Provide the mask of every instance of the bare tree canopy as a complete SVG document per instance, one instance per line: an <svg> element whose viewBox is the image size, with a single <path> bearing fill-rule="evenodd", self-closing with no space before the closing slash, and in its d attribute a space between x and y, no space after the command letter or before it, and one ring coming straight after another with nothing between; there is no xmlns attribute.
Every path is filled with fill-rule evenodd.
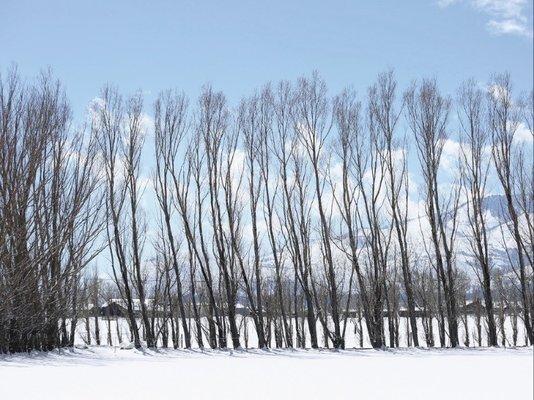
<svg viewBox="0 0 534 400"><path fill-rule="evenodd" d="M206 84L195 102L178 90L162 91L152 105L145 105L140 91L124 98L116 87L106 85L89 109L86 123L77 128L62 86L48 71L31 82L22 80L15 69L0 78L0 354L72 346L80 336L86 344L183 348L300 347L344 349L348 342L377 348L407 346L503 346L533 343L534 288L533 95L515 95L509 74L494 75L486 87L468 79L451 98L441 91L436 80L418 80L402 92L393 71L381 73L363 96L350 87L333 96L317 72L292 82L269 83L233 106L223 93Z"/></svg>

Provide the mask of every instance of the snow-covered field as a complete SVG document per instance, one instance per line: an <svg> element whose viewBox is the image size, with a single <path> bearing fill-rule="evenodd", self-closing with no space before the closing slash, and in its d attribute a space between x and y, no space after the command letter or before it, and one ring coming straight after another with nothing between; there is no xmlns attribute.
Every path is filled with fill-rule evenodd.
<svg viewBox="0 0 534 400"><path fill-rule="evenodd" d="M107 345L117 345L121 343L126 343L131 341L128 324L125 318L110 319L109 326L105 318L99 318L99 324L101 343ZM371 347L364 320L362 322L362 328L363 334L361 347L359 334L356 330L357 320L349 317L345 338L347 348ZM251 317L243 318L239 315L238 319L241 347L250 348L258 347L258 340ZM95 318L90 318L88 335L84 319L78 320L75 338L75 345L95 344ZM467 319L469 336L469 347L477 346L477 335L475 317L470 314ZM399 347L410 347L407 338L407 318L399 318ZM504 324L505 342L505 347L514 347L512 323L511 319L507 317ZM517 341L515 345L523 347L526 343L526 336L523 323L519 320L517 326ZM426 346L422 321L418 317L418 327L420 346ZM439 346L439 332L437 320L433 319L433 330L435 346ZM460 343L465 346L466 330L463 320L459 330ZM324 336L321 324L317 323L317 329L320 346L324 347ZM481 336L483 346L487 345L487 334L485 323L482 322ZM183 332L183 327L179 326L180 348L184 347ZM383 319L387 345L389 343L387 318ZM306 342L307 347L311 347L309 332L305 322ZM502 329L498 326L499 345L502 345ZM192 344L194 348L199 348L193 335ZM138 320L137 322L142 334L142 321ZM111 341L108 343L108 328L111 333ZM204 338L205 346L209 341L205 333ZM203 325L207 331L207 323L203 318ZM230 333L227 332L230 347L231 346ZM160 327L160 320L156 320L156 326ZM161 347L162 343L160 338L157 345ZM189 325L193 327L193 321L189 320ZM171 338L168 345L172 347ZM91 336L91 342L86 338ZM296 344L295 333L293 339ZM69 329L71 324L67 322ZM168 328L170 333L170 324ZM274 338L272 345L274 347Z"/></svg>
<svg viewBox="0 0 534 400"><path fill-rule="evenodd" d="M227 399L448 399L533 399L533 348L483 349L404 349L392 351L348 350L337 352L326 350L268 350L230 351L168 350L152 351L122 350L105 346L79 350L64 350L47 354L13 355L0 357L0 399Z"/></svg>

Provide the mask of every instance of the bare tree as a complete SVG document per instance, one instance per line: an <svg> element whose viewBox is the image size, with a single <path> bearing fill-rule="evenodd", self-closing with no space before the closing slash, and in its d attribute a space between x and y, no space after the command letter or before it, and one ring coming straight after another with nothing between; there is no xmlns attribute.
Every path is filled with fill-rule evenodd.
<svg viewBox="0 0 534 400"><path fill-rule="evenodd" d="M450 100L442 96L434 80L425 80L419 85L413 85L405 94L408 122L414 134L415 138L420 165L425 187L425 206L426 216L430 225L432 246L439 279L444 292L450 340L452 348L458 346L458 320L455 290L455 267L454 248L457 223L457 215L459 191L453 184L451 194L445 203L442 202L438 185L438 173L444 145L447 138L447 124L450 108Z"/></svg>
<svg viewBox="0 0 534 400"><path fill-rule="evenodd" d="M227 208L232 205L234 199L230 198L232 191L233 177L231 168L236 149L236 134L229 131L229 113L224 95L220 92L216 92L210 87L205 87L199 101L199 114L197 124L197 129L202 141L208 180L208 185L211 225L213 236L215 260L221 275L226 297L226 311L234 348L240 348L239 332L236 321L235 310L237 299L238 282L236 260L232 256L233 249L227 245L223 219L223 207L221 203L221 196ZM219 337L220 347L226 347L225 337ZM233 221L234 216L229 214L228 218Z"/></svg>
<svg viewBox="0 0 534 400"><path fill-rule="evenodd" d="M373 347L378 348L383 346L382 329L383 324L382 311L383 299L382 270L377 257L372 256L368 259L376 268L366 269L365 265L370 265L364 260L362 255L365 245L360 243L360 238L365 235L359 229L362 224L362 212L360 206L369 212L368 206L372 209L376 196L375 192L371 201L366 196L363 207L359 201L359 196L363 197L367 190L363 182L368 163L368 152L363 148L365 141L360 118L360 104L356 99L354 92L345 91L334 100L334 111L338 135L337 142L338 155L341 162L342 178L342 200L337 200L348 242L348 249L343 250L347 255L358 280L360 301L370 340ZM375 238L374 233L378 233L379 227L375 226L376 230L368 235ZM371 241L365 240L366 244Z"/></svg>
<svg viewBox="0 0 534 400"><path fill-rule="evenodd" d="M484 200L486 196L486 186L490 162L485 152L489 143L489 133L484 124L484 95L472 79L464 84L460 90L458 105L459 105L459 117L462 130L462 137L461 154L462 158L461 169L461 176L467 200L467 213L470 231L468 236L471 249L474 259L474 268L481 285L484 298L488 330L488 342L490 346L497 346L497 336L494 315L491 281L491 269L488 244L486 216L484 210Z"/></svg>
<svg viewBox="0 0 534 400"><path fill-rule="evenodd" d="M98 222L98 181L95 171L95 154L94 137L71 128L70 121L70 110L61 85L48 72L42 73L35 84L27 85L20 81L16 70L11 70L5 80L0 76L0 208L1 212L0 267L0 291L3 300L0 306L0 352L24 351L34 349L49 350L58 346L67 344L65 314L69 311L77 276L83 267L98 253L93 244L101 226ZM79 244L80 248L70 247L73 243Z"/></svg>
<svg viewBox="0 0 534 400"><path fill-rule="evenodd" d="M123 221L126 210L126 203L128 199L126 177L122 168L121 162L124 133L124 105L121 97L114 88L106 87L101 92L102 103L94 109L95 117L93 123L93 128L98 135L106 183L106 207L108 248L110 253L110 260L114 278L120 293L126 304L128 319L135 347L140 349L141 343L137 323L134 312L133 295L130 277L130 261L128 257L126 228ZM132 199L135 205L138 199ZM130 172L135 176L135 170Z"/></svg>
<svg viewBox="0 0 534 400"><path fill-rule="evenodd" d="M173 185L173 176L176 180L178 166L176 165L180 147L187 129L187 100L183 94L168 92L160 94L155 104L155 133L154 138L155 142L156 164L155 183L156 195L163 218L173 271L175 272L178 305L182 321L186 348L191 348L191 335L188 328L183 298L182 279L179 272L177 246L171 222L174 201L176 201L172 193Z"/></svg>
<svg viewBox="0 0 534 400"><path fill-rule="evenodd" d="M332 332L323 324L335 348L344 348L341 332L339 299L338 288L339 283L336 277L332 248L331 227L329 222L328 211L324 198L324 188L326 183L324 165L324 147L332 126L330 107L326 94L326 85L319 77L315 72L310 79L299 78L295 102L294 122L299 142L304 148L312 169L316 204L319 215L320 229L320 240L329 298L329 311L334 326Z"/></svg>
<svg viewBox="0 0 534 400"><path fill-rule="evenodd" d="M248 177L247 181L248 187L248 200L250 212L252 234L253 270L254 283L252 283L245 269L240 240L240 232L236 231L238 219L237 210L232 205L228 208L235 213L234 218L229 218L230 235L242 274L245 289L252 312L252 317L255 323L258 340L258 346L262 348L267 347L265 332L262 299L262 270L260 248L260 239L258 231L258 206L262 193L263 182L258 175L260 150L263 140L260 129L260 120L259 99L257 95L252 98L242 101L238 113L237 127L243 138Z"/></svg>
<svg viewBox="0 0 534 400"><path fill-rule="evenodd" d="M273 154L275 150L273 148L279 145L274 137L275 104L274 96L268 84L261 92L260 107L260 120L259 124L260 138L260 142L258 148L259 154L260 174L264 185L263 198L263 213L267 227L267 231L275 272L277 301L283 328L284 336L287 347L293 348L293 336L291 322L287 315L284 292L283 275L283 258L282 251L284 244L278 236L276 230L275 221L280 223L279 219L275 219L277 202L280 201L279 192L280 184L279 179L274 179L271 173Z"/></svg>
<svg viewBox="0 0 534 400"><path fill-rule="evenodd" d="M525 244L521 232L518 212L515 199L514 174L512 170L513 164L513 156L514 139L520 120L520 109L514 104L512 96L512 87L509 74L495 76L492 81L488 97L489 105L489 121L492 143L492 151L495 168L504 193L508 216L510 220L509 229L516 246L518 271L523 310L523 318L529 341L533 342L532 322L530 313L529 294L530 289L527 280L527 261L525 255ZM531 263L531 269L534 268Z"/></svg>
<svg viewBox="0 0 534 400"><path fill-rule="evenodd" d="M396 82L392 71L379 75L377 83L369 89L369 95L370 111L377 126L377 135L382 136L384 147L378 149L386 170L388 188L387 193L389 205L395 231L403 279L409 321L414 346L419 347L418 331L415 310L416 306L413 293L408 241L408 180L406 156L406 147L396 137L395 130L401 114L395 108ZM395 153L401 153L402 161L395 161Z"/></svg>
<svg viewBox="0 0 534 400"><path fill-rule="evenodd" d="M288 251L294 273L293 302L297 344L301 347L305 347L305 333L299 322L299 287L302 292L306 306L306 317L312 348L318 348L315 310L310 281L311 266L309 256L309 211L310 207L307 192L309 177L306 168L301 162L297 149L297 140L294 134L293 112L294 102L291 85L287 82L281 82L278 86L274 98L274 128L271 143L273 153L277 162L280 176L282 192L281 210L279 212L282 225L282 233L285 237Z"/></svg>

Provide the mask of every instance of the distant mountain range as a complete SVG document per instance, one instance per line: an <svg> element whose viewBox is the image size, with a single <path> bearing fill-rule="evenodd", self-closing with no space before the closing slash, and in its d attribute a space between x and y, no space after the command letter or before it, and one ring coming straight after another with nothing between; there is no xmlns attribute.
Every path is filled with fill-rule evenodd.
<svg viewBox="0 0 534 400"><path fill-rule="evenodd" d="M517 249L508 227L510 220L508 209L504 195L490 195L485 198L483 202L483 207L485 214L489 248L491 260L494 267L502 269L505 273L512 272L512 265L517 261ZM465 203L458 207L458 230L456 247L458 267L470 275L474 274L472 264L473 252L469 243L469 239L471 235L471 229L469 223L467 211L467 204Z"/></svg>

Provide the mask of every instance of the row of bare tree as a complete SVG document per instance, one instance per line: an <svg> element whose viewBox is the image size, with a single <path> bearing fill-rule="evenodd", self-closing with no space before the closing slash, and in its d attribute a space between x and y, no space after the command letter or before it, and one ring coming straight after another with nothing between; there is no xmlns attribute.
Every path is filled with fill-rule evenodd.
<svg viewBox="0 0 534 400"><path fill-rule="evenodd" d="M438 325L440 345L459 346L461 324L467 328L466 303L481 296L482 301L477 313L478 343L482 345L482 325L487 330L487 345L498 346L498 331L504 332L504 312L511 313L523 322L528 342L532 343L532 318L534 314L533 236L532 94L516 101L508 75L493 76L488 89L469 81L463 84L454 100L442 94L433 79L414 83L400 96L393 72L381 74L362 99L350 88L331 99L319 75L266 86L231 109L224 95L207 85L192 108L183 92L163 91L154 104L153 119L145 114L140 93L124 99L114 87L105 87L90 111L90 121L85 129L72 129L69 107L59 83L45 73L36 84L25 84L14 71L0 81L0 353L73 345L78 318L93 315L98 325L99 284L86 267L100 254L106 261L127 316L131 339L136 347L167 345L170 336L174 347L180 346L179 332L183 332L184 346L241 347L248 339L237 313L243 304L250 313L259 347L325 347L344 348L349 318L357 318L362 338L364 326L372 347L399 346L400 310L409 322L406 334L413 346L434 345L434 322ZM493 227L486 205L490 189L502 194L502 224ZM444 169L444 150L454 129L459 130L457 163ZM500 230L501 253L506 255L508 268L496 268L489 230ZM478 279L471 283L459 264L468 264ZM424 206L418 212L412 196L416 186ZM525 135L530 148L518 146L518 135ZM459 224L460 209L466 210L467 224ZM153 173L149 180L141 174L146 169ZM146 210L159 217L149 222ZM153 143L144 143L150 130Z"/></svg>

